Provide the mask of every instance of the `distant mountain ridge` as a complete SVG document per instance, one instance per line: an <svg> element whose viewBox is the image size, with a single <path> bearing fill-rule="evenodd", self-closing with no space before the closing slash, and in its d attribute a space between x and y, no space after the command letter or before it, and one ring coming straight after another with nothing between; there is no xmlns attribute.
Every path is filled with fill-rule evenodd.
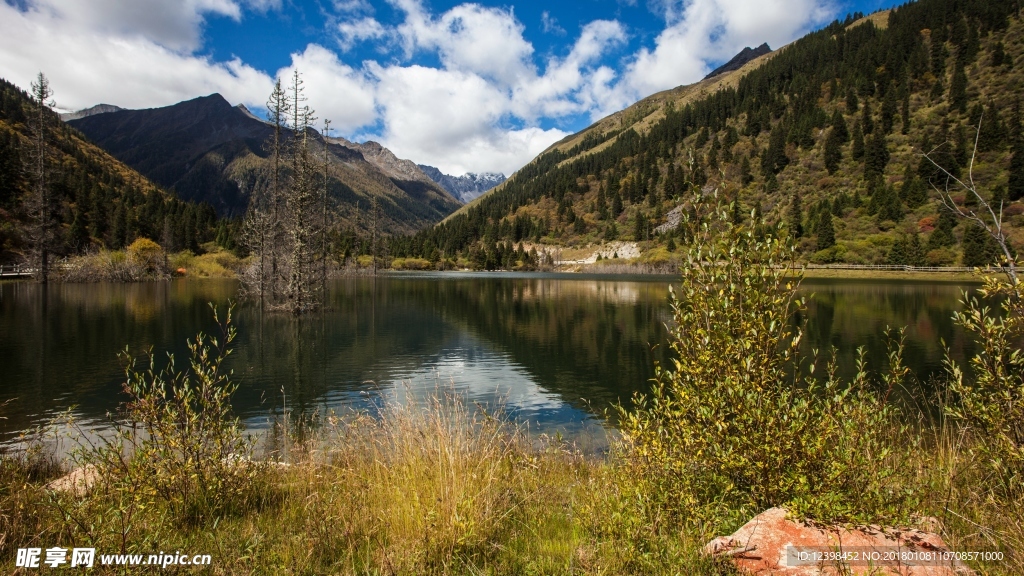
<svg viewBox="0 0 1024 576"><path fill-rule="evenodd" d="M73 112L59 114L61 120L65 122L99 114L121 111L124 108L108 104L99 104L88 108Z"/></svg>
<svg viewBox="0 0 1024 576"><path fill-rule="evenodd" d="M718 76L722 74L740 69L747 63L755 59L772 51L767 42L753 49L746 47L726 63L709 73L704 79L705 80Z"/></svg>
<svg viewBox="0 0 1024 576"><path fill-rule="evenodd" d="M479 174L473 173L468 173L462 176L453 176L445 174L435 167L421 164L417 167L428 177L465 203L470 202L485 192L504 182L506 178L505 174L488 172Z"/></svg>
<svg viewBox="0 0 1024 576"><path fill-rule="evenodd" d="M265 179L269 163L265 145L274 128L241 105L233 106L217 93L165 107L142 110L120 110L81 117L68 122L114 156L185 199L208 202L222 215L233 217L244 215L252 189ZM411 232L438 221L459 207L459 201L427 177L410 161L397 159L392 153L376 143L354 144L343 139L324 139L316 133L317 146L326 145L330 156L331 195L337 200L341 223L364 229L370 220L363 214L375 196L381 209L381 230L390 233Z"/></svg>

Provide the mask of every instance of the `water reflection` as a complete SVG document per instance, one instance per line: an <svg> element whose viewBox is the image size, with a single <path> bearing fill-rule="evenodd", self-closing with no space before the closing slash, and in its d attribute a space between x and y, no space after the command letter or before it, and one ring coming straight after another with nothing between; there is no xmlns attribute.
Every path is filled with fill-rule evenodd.
<svg viewBox="0 0 1024 576"><path fill-rule="evenodd" d="M500 404L536 429L574 434L600 424L604 409L647 387L655 360L667 360L665 323L671 320L667 301L669 278L525 274L416 274L340 280L332 285L329 312L302 320L240 306L236 314L239 337L229 364L241 382L235 408L251 427L261 428L286 404L290 411L307 412L327 407L362 406L408 393L422 395L449 386L475 402ZM1 440L70 407L85 425L103 426L107 412L118 406L123 373L116 354L127 346L135 354L153 346L157 354L175 353L183 359L186 339L215 327L206 302L225 303L237 292L234 281L175 281L161 283L40 286L28 283L0 283L0 392ZM806 313L805 349L837 347L842 373L852 374L854 348L865 345L872 369L884 366L885 326L907 326L907 360L910 367L926 379L941 370L942 338L959 358L972 352L972 344L950 321L962 287L952 284L892 282L815 281L805 283L805 290L814 294Z"/></svg>

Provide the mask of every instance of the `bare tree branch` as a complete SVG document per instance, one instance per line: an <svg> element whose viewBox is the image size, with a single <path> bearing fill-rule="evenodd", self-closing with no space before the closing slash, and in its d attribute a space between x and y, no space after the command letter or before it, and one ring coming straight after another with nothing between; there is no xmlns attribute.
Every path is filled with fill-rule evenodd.
<svg viewBox="0 0 1024 576"><path fill-rule="evenodd" d="M926 159L946 176L945 187L941 189L930 181L931 186L939 193L940 199L945 207L960 218L978 224L991 237L997 242L1007 263L1005 270L1013 285L1017 287L1017 278L1015 266L1015 260L1008 240L1003 230L1003 202L1001 201L997 214L989 202L985 200L979 192L973 177L973 168L975 163L980 135L982 119L980 119L976 131L973 148L968 166L967 183L951 173L944 167L935 161L932 154L946 142L928 152L924 152L919 155ZM953 201L950 189L951 182L955 184L954 188L960 188L973 196L983 210L987 211L992 222L986 221L983 217L976 214L974 210L962 208Z"/></svg>

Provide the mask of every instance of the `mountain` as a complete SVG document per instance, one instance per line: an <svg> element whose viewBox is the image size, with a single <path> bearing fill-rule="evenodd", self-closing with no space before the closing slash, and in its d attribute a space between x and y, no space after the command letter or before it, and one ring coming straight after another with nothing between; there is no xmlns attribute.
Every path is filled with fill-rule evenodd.
<svg viewBox="0 0 1024 576"><path fill-rule="evenodd" d="M99 104L92 107L74 112L60 114L60 119L66 122L91 116L111 112L115 112L123 110L122 108L112 105L106 104Z"/></svg>
<svg viewBox="0 0 1024 576"><path fill-rule="evenodd" d="M464 204L470 202L485 192L504 182L506 178L504 174L487 172L482 174L468 173L462 176L453 176L445 174L435 167L426 165L418 165L422 172L454 196L458 197Z"/></svg>
<svg viewBox="0 0 1024 576"><path fill-rule="evenodd" d="M198 249L199 244L213 240L223 222L218 222L213 209L207 205L182 201L92 143L80 132L61 122L58 114L47 109L44 114L50 162L47 174L52 197L53 239L49 247L52 254L58 256L80 253L97 247L122 248L141 235L156 240L169 250ZM0 78L0 263L24 262L28 255L33 234L31 209L34 172L27 167L34 151L31 125L37 110L28 93Z"/></svg>
<svg viewBox="0 0 1024 576"><path fill-rule="evenodd" d="M771 52L770 46L766 43L763 44L754 49L746 47L740 52L726 63L709 73L704 79L705 80L718 76L727 72L731 72L739 69L748 62Z"/></svg>
<svg viewBox="0 0 1024 576"><path fill-rule="evenodd" d="M255 116L243 106L233 106L217 93L162 108L118 111L72 120L70 124L113 155L183 198L210 203L222 215L232 217L244 215L252 189L269 171L269 162L265 144L273 132L273 127ZM415 231L438 221L460 206L458 201L420 172L412 162L398 160L390 152L374 143L357 145L342 139L325 140L318 134L312 135L318 147L326 146L329 156L330 192L337 204L337 213L341 226L366 230L372 220L365 214L373 198L377 198L381 212L380 229L386 233L405 233Z"/></svg>
<svg viewBox="0 0 1024 576"><path fill-rule="evenodd" d="M991 242L969 223L953 217L938 195L948 180L921 152L953 174L973 177L986 201L1004 204L1005 231L1018 249L1024 242L1024 141L1021 128L1020 96L1024 91L1024 29L1015 0L968 2L957 0L922 0L865 17L858 13L707 80L654 94L554 144L500 185L465 206L433 228L405 239L396 256L438 254L475 265L502 262L511 247L527 241L530 248L594 253L613 242L635 243L643 262L673 262L672 248L686 239L678 223L696 190L717 190L718 199L735 204L734 218L738 222L783 223L796 241L801 262L878 264L973 265L996 261ZM953 189L952 200L971 210L973 197ZM973 162L975 127L982 126Z"/></svg>

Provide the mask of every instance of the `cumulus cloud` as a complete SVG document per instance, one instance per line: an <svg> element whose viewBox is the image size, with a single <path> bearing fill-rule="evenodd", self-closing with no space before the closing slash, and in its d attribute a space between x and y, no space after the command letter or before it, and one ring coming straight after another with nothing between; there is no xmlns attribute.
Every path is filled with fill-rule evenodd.
<svg viewBox="0 0 1024 576"><path fill-rule="evenodd" d="M622 79L610 94L605 106L595 110L595 116L614 111L647 94L699 80L711 70L708 63L727 59L746 46L754 46L766 41L776 49L832 17L836 9L829 0L659 0L651 5L666 20L666 27L657 37L653 49L641 48L626 66Z"/></svg>
<svg viewBox="0 0 1024 576"><path fill-rule="evenodd" d="M350 21L344 21L337 24L338 40L339 47L346 51L350 50L356 43L371 40L379 39L388 36L388 32L378 21L371 17L366 17L361 19Z"/></svg>
<svg viewBox="0 0 1024 576"><path fill-rule="evenodd" d="M58 107L69 110L78 109L105 102L127 107L150 107L167 105L218 91L232 102L259 105L272 86L270 77L237 59L221 62L179 51L197 43L200 15L207 10L233 17L238 16L237 5L221 0L202 0L190 2L193 12L181 9L178 3L136 2L168 17L164 29L143 10L128 8L115 18L96 8L102 5L112 9L137 4L132 1L99 0L87 6L85 2L63 3L58 9L56 0L38 0L21 10L6 3L0 4L0 75L26 88L38 72L42 71L51 79Z"/></svg>
<svg viewBox="0 0 1024 576"><path fill-rule="evenodd" d="M330 119L333 128L348 134L376 121L376 113L374 88L369 78L364 74L341 62L335 53L319 45L309 44L303 52L291 55L292 61L289 66L278 71L277 75L285 86L289 85L295 71L300 72L308 103L319 119Z"/></svg>

